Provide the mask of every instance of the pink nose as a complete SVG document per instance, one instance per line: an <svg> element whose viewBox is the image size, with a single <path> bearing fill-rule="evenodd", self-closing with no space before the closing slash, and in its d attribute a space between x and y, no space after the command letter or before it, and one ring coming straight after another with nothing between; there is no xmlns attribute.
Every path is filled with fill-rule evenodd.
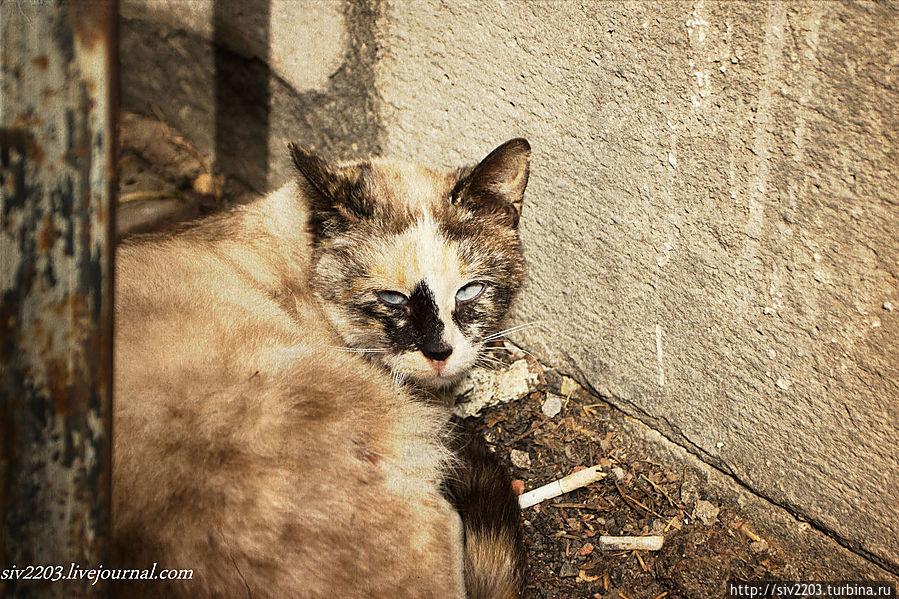
<svg viewBox="0 0 899 599"><path fill-rule="evenodd" d="M448 360L434 360L429 358L428 361L431 366L437 375L441 375L445 368Z"/></svg>

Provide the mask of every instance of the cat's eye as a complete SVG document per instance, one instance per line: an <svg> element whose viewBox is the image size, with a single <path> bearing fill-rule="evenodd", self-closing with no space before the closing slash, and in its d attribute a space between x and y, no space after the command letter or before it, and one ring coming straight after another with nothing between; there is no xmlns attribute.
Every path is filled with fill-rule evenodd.
<svg viewBox="0 0 899 599"><path fill-rule="evenodd" d="M470 302L478 298L483 292L485 288L485 284L480 282L472 282L458 289L455 295L456 302L463 303Z"/></svg>
<svg viewBox="0 0 899 599"><path fill-rule="evenodd" d="M404 306L408 304L409 298L401 293L394 291L385 290L376 292L377 297L383 302L391 306Z"/></svg>

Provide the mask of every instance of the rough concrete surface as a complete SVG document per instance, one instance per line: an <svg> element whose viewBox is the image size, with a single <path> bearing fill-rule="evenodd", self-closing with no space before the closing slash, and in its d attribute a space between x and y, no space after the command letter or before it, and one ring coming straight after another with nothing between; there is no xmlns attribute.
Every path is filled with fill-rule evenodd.
<svg viewBox="0 0 899 599"><path fill-rule="evenodd" d="M517 321L549 320L547 327L523 330L514 338L547 362L569 372L615 404L763 496L831 532L849 546L899 572L899 449L899 312L883 306L899 306L899 190L897 186L899 23L896 9L878 4L686 3L393 3L379 26L384 58L377 65L377 88L383 104L384 151L444 165L475 158L509 136L525 135L534 147L533 173L521 222L532 278L517 313Z"/></svg>
<svg viewBox="0 0 899 599"><path fill-rule="evenodd" d="M858 554L899 574L899 448L899 184L895 170L899 157L899 9L891 3L539 2L306 2L214 3L211 27L160 16L166 9L123 0L123 105L146 114L156 109L204 150L217 150L217 163L262 188L286 177L282 140L294 138L333 158L379 151L441 166L476 160L505 139L523 134L535 148L522 225L531 277L516 314L516 322L548 321L514 335L517 342L773 506L785 509ZM278 28L300 13L294 39L334 40L308 75L292 73L302 61L269 43L285 39Z"/></svg>
<svg viewBox="0 0 899 599"><path fill-rule="evenodd" d="M367 2L268 0L197 0L170 2L159 0L120 0L121 27L122 103L125 108L144 114L155 114L185 134L203 151L213 156L219 169L236 175L259 192L286 180L290 169L285 145L291 139L330 156L350 157L378 152L379 133L373 82L375 8Z"/></svg>

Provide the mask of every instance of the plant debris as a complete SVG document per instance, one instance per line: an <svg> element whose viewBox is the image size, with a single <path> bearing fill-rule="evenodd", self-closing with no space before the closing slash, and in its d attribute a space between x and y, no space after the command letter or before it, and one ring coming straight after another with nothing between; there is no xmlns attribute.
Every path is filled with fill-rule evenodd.
<svg viewBox="0 0 899 599"><path fill-rule="evenodd" d="M478 413L473 418L477 428L526 489L537 489L583 467L597 465L611 475L522 511L529 564L528 596L534 598L667 599L706 599L724 596L727 580L785 579L807 569L793 562L769 539L763 538L746 525L747 517L731 506L698 496L695 485L685 488L687 474L680 464L661 464L651 459L648 451L616 425L616 411L570 379L537 362L533 357L519 355L510 343L505 361L516 364L518 397L501 404L479 395L483 407L476 411L463 403L456 413ZM506 368L498 367L495 372L476 372L477 381L512 376ZM563 399L559 412L550 417L543 408L552 395ZM525 469L511 460L512 452L524 452L531 458ZM527 360L527 372L518 362ZM526 376L527 390L520 386Z"/></svg>

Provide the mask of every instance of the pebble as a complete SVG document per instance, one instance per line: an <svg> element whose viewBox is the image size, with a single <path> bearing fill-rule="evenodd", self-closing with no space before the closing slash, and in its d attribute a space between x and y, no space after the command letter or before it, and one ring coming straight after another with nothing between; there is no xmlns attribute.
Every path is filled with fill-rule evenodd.
<svg viewBox="0 0 899 599"><path fill-rule="evenodd" d="M521 479L517 479L512 481L512 488L516 495L520 495L524 493L524 489L525 485L524 481L520 480Z"/></svg>
<svg viewBox="0 0 899 599"><path fill-rule="evenodd" d="M624 470L620 467L615 466L612 470L613 473L617 480L621 481L621 480L625 478L626 474Z"/></svg>
<svg viewBox="0 0 899 599"><path fill-rule="evenodd" d="M578 574L578 568L574 565L570 563L565 563L561 568L560 573L560 577L564 578L567 577L576 577Z"/></svg>
<svg viewBox="0 0 899 599"><path fill-rule="evenodd" d="M768 551L769 547L768 543L764 539L750 543L750 551L753 553L762 553Z"/></svg>
<svg viewBox="0 0 899 599"><path fill-rule="evenodd" d="M562 382L560 387L560 391L563 396L569 397L576 392L579 388L579 384L572 379L567 377L563 377Z"/></svg>
<svg viewBox="0 0 899 599"><path fill-rule="evenodd" d="M559 414L562 408L562 400L558 395L549 394L541 406L541 410L546 417L553 418Z"/></svg>
<svg viewBox="0 0 899 599"><path fill-rule="evenodd" d="M538 381L538 376L530 371L526 360L522 359L516 361L503 371L495 371L483 368L475 368L461 381L455 391L456 395L460 397L465 396L465 400L457 404L454 409L454 413L460 418L464 418L477 415L486 407L515 400L527 394Z"/></svg>
<svg viewBox="0 0 899 599"><path fill-rule="evenodd" d="M693 517L699 519L704 525L711 525L716 521L720 508L705 500L700 500L695 503L693 513Z"/></svg>
<svg viewBox="0 0 899 599"><path fill-rule="evenodd" d="M529 469L531 464L531 460L528 452L514 449L510 453L510 457L512 464L518 468L525 469Z"/></svg>

